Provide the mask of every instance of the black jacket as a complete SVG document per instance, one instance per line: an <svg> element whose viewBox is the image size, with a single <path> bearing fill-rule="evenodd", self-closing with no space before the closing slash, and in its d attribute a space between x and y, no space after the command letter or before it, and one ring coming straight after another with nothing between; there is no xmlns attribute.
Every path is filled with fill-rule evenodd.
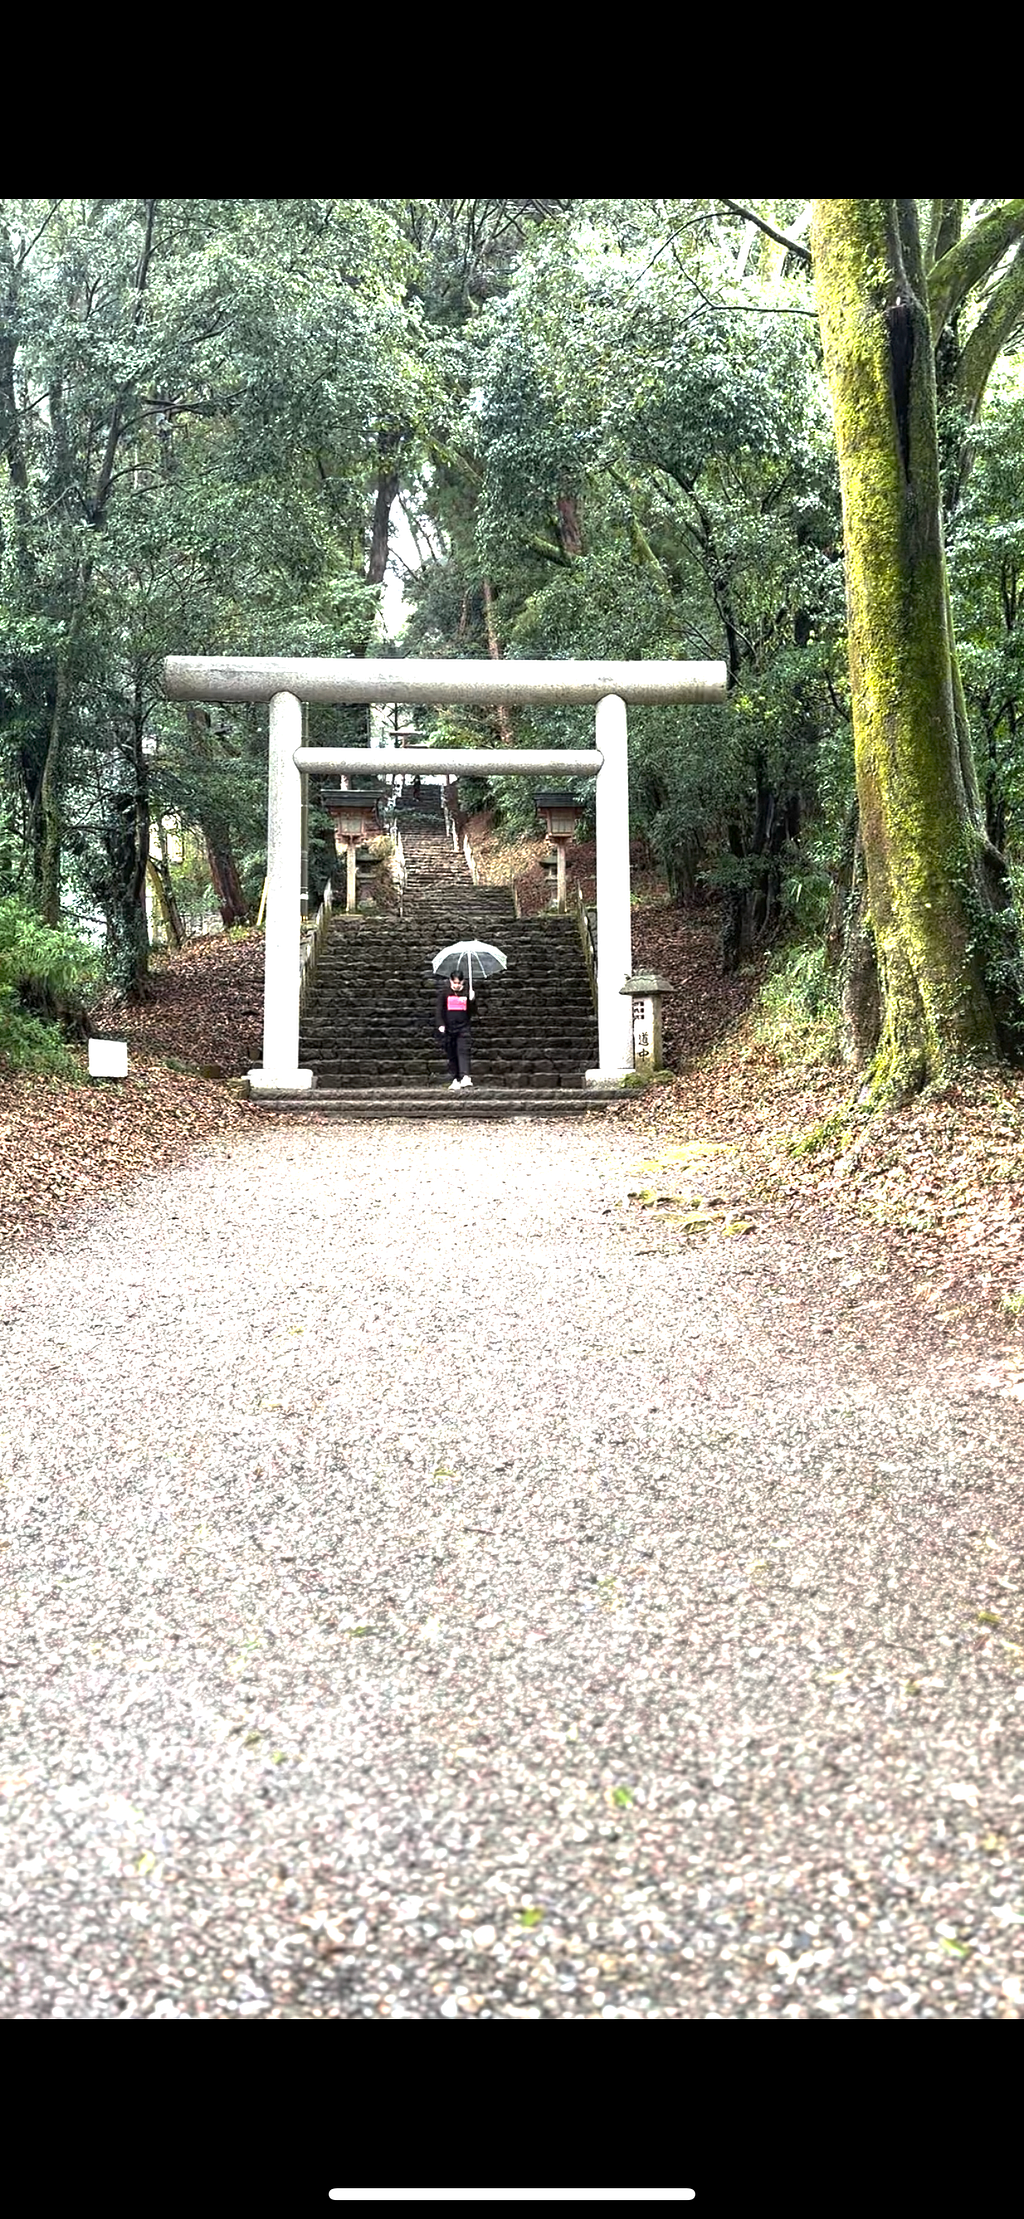
<svg viewBox="0 0 1024 2219"><path fill-rule="evenodd" d="M468 1026L476 1012L475 991L472 997L467 982L463 986L461 996L454 997L448 978L438 983L436 1003L435 1028L444 1027L447 1034L457 1034ZM461 1000L462 1007L448 1005Z"/></svg>

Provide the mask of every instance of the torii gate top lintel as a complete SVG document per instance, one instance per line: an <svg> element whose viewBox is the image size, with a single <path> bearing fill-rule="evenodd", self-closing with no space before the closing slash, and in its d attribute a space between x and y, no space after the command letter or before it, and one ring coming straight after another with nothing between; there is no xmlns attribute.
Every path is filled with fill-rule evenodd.
<svg viewBox="0 0 1024 2219"><path fill-rule="evenodd" d="M727 694L725 662L517 661L438 659L172 657L164 665L164 689L170 699L226 703L269 702L270 739L263 1068L249 1074L253 1091L301 1093L312 1084L312 1071L299 1069L300 804L301 774L372 768L498 774L504 772L596 775L599 1069L585 1076L593 1083L620 1080L631 1065L631 1011L620 989L632 971L626 704L721 703ZM378 750L303 747L302 702L515 705L592 704L596 710L595 749L573 752L510 749Z"/></svg>
<svg viewBox="0 0 1024 2219"><path fill-rule="evenodd" d="M506 705L595 703L612 694L628 703L721 702L726 698L727 674L724 662L644 661L516 661L398 658L170 657L164 663L164 690L171 699L229 702L267 702L282 691L306 702Z"/></svg>

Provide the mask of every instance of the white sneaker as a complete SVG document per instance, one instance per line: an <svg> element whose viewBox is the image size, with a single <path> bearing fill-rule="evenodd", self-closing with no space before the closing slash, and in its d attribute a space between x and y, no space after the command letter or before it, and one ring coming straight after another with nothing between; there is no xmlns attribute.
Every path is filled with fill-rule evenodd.
<svg viewBox="0 0 1024 2219"><path fill-rule="evenodd" d="M449 1091L456 1091L460 1089L462 1082L457 1079L450 1083Z"/></svg>
<svg viewBox="0 0 1024 2219"><path fill-rule="evenodd" d="M459 1082L463 1088L472 1086L472 1080L470 1076L466 1076Z"/></svg>

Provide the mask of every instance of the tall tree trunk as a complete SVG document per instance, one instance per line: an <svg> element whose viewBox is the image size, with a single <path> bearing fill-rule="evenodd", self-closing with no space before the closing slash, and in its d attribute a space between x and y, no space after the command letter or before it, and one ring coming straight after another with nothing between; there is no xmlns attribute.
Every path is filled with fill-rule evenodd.
<svg viewBox="0 0 1024 2219"><path fill-rule="evenodd" d="M157 824L158 855L153 860L162 887L162 904L170 936L178 949L182 946L186 937L184 924L172 881L166 828L162 817Z"/></svg>
<svg viewBox="0 0 1024 2219"><path fill-rule="evenodd" d="M557 524L559 541L563 551L568 556L580 556L584 549L577 496L563 495L557 499Z"/></svg>
<svg viewBox="0 0 1024 2219"><path fill-rule="evenodd" d="M366 570L367 584L378 585L382 583L385 575L389 552L390 513L400 488L399 472L392 461L383 462L378 474L371 528L370 547Z"/></svg>
<svg viewBox="0 0 1024 2219"><path fill-rule="evenodd" d="M1005 842L1006 824L1006 790L1000 760L996 725L986 722L987 747L985 781L985 799L986 827L989 838L997 849L1002 850ZM1007 751L1010 762L1015 758L1016 719L1013 704L1009 703L1006 708L1011 742Z"/></svg>
<svg viewBox="0 0 1024 2219"><path fill-rule="evenodd" d="M64 826L64 741L68 707L72 689L75 660L93 564L91 558L80 565L75 585L67 637L57 668L53 707L37 802L40 830L38 853L40 909L45 922L55 927L60 923L60 890L61 860Z"/></svg>
<svg viewBox="0 0 1024 2219"><path fill-rule="evenodd" d="M233 856L229 832L223 823L204 816L201 825L213 885L225 931L248 922L248 908Z"/></svg>
<svg viewBox="0 0 1024 2219"><path fill-rule="evenodd" d="M407 433L404 427L379 432L377 446L378 466L367 556L364 575L366 584L381 586L385 576L389 554L390 516L401 485L398 461ZM369 706L352 704L337 711L338 743L345 746L369 746L371 730ZM364 638L352 647L353 656L366 656L373 638L371 627ZM342 775L338 783L344 788L351 786L350 776Z"/></svg>
<svg viewBox="0 0 1024 2219"><path fill-rule="evenodd" d="M197 813L205 846L210 874L225 930L248 922L249 913L233 854L230 825L219 809L204 800ZM209 760L212 753L212 723L208 713L194 703L186 706L186 718L196 752Z"/></svg>
<svg viewBox="0 0 1024 2219"><path fill-rule="evenodd" d="M140 691L136 689L135 711L131 732L117 748L121 775L102 837L107 864L96 886L107 920L107 970L131 999L142 999L146 996L150 946L145 894L149 858L150 816L148 769L142 745L144 719Z"/></svg>
<svg viewBox="0 0 1024 2219"><path fill-rule="evenodd" d="M881 1028L872 1075L873 1093L898 1095L944 1077L966 1058L990 1058L1013 1045L1024 1010L1019 940L1005 897L1004 874L976 813L963 751L942 529L933 354L915 204L907 201L820 200L813 203L812 238L818 309L836 432L843 503L855 761L870 922L879 973Z"/></svg>
<svg viewBox="0 0 1024 2219"><path fill-rule="evenodd" d="M482 589L489 656L496 661L503 659L494 619L492 587L488 578L482 580ZM497 704L496 717L501 743L505 746L513 746L514 736L511 714L507 704Z"/></svg>
<svg viewBox="0 0 1024 2219"><path fill-rule="evenodd" d="M150 945L145 893L150 847L150 800L148 767L143 749L144 714L140 691L137 686L135 706L132 810L132 849L124 889L124 903L134 961L134 974L130 990L133 995L140 995L144 990L149 970Z"/></svg>
<svg viewBox="0 0 1024 2219"><path fill-rule="evenodd" d="M161 859L150 855L147 867L147 875L162 918L169 947L179 951L183 944L184 937L180 913L172 887L162 868Z"/></svg>

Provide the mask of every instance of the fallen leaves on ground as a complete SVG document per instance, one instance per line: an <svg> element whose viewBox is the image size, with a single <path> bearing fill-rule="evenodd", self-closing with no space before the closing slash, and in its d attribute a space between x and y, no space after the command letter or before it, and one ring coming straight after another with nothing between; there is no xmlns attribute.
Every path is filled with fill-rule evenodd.
<svg viewBox="0 0 1024 2219"><path fill-rule="evenodd" d="M154 961L147 1000L129 1004L111 991L89 1012L95 1034L127 1040L130 1066L127 1080L89 1080L85 1051L81 1052L79 1082L0 1072L0 1244L8 1244L56 1227L75 1206L117 1189L141 1174L171 1165L218 1132L251 1121L257 1113L215 1079L201 1077L203 1067L217 1067L227 1077L243 1072L260 1061L264 935L250 931L195 939L178 952Z"/></svg>
<svg viewBox="0 0 1024 2219"><path fill-rule="evenodd" d="M129 1056L148 1050L166 1058L175 1057L192 1070L215 1066L226 1077L241 1075L261 1062L262 1048L264 935L253 928L191 940L179 951L153 959L145 1000L129 1003L111 990L90 1012L96 1034L128 1040Z"/></svg>
<svg viewBox="0 0 1024 2219"><path fill-rule="evenodd" d="M891 1310L900 1309L904 1326L928 1319L948 1337L996 1350L1010 1374L1024 1366L1024 1258L1024 1075L1007 1070L974 1074L892 1110L869 1113L857 1104L858 1074L843 1066L796 1068L783 1064L754 1037L755 968L722 980L715 918L664 909L634 917L634 964L659 968L677 987L665 1007L666 1058L677 1074L672 1081L647 1089L617 1114L638 1140L637 1185L670 1187L669 1173L696 1163L695 1144L720 1148L732 1174L687 1181L699 1191L693 1225L676 1227L676 1238L712 1231L712 1208L724 1210L720 1226L756 1223L767 1239L773 1223L805 1225L809 1237L859 1244L863 1266L857 1285L877 1310L882 1300L876 1280L883 1277ZM628 1206L644 1236L669 1207L642 1209ZM841 1289L842 1311L857 1298L853 1282Z"/></svg>
<svg viewBox="0 0 1024 2219"><path fill-rule="evenodd" d="M128 1079L91 1081L83 1075L82 1083L31 1076L0 1075L0 1248L36 1235L44 1228L54 1229L73 1207L116 1190L137 1176L172 1165L222 1130L253 1120L255 1113L220 1084L170 1069L153 1056L130 1054Z"/></svg>

